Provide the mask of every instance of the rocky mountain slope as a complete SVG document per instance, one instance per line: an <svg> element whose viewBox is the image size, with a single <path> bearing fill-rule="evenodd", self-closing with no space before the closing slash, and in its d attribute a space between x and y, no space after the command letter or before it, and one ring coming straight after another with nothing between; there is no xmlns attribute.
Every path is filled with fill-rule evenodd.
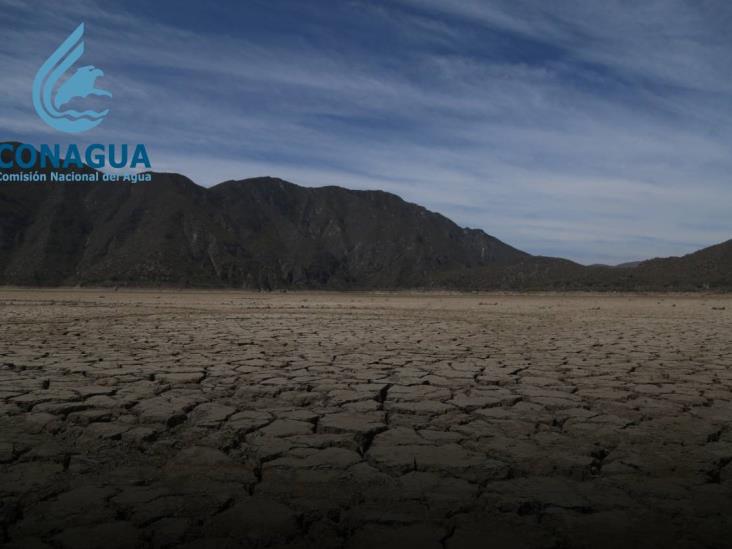
<svg viewBox="0 0 732 549"><path fill-rule="evenodd" d="M272 177L226 182L206 189L178 174L155 174L151 183L0 183L0 285L159 285L269 289L288 288L359 289L439 288L466 290L486 289L669 290L732 289L732 240L680 258L655 259L626 267L582 266L567 260L533 256L516 249L479 230L461 228L447 218L385 192L352 190L336 187L305 188Z"/></svg>
<svg viewBox="0 0 732 549"><path fill-rule="evenodd" d="M278 179L264 178L226 182L206 190L180 175L156 174L151 183L4 184L0 186L0 282L7 284L160 284L245 287L252 288L305 287L346 288L386 288L432 286L436 273L516 263L529 256L478 230L464 229L440 215L381 191L354 191L336 187L304 188Z"/></svg>

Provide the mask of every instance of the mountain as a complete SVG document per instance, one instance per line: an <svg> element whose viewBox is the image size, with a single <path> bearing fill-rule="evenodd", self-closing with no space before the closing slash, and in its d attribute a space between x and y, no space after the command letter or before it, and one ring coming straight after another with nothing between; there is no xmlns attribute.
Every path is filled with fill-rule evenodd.
<svg viewBox="0 0 732 549"><path fill-rule="evenodd" d="M635 284L640 287L659 289L692 290L703 289L723 289L732 290L732 239L681 257L659 258L641 262L625 275Z"/></svg>
<svg viewBox="0 0 732 549"><path fill-rule="evenodd" d="M304 188L272 177L231 181L206 189L177 174L155 174L151 183L13 183L0 185L0 283L25 285L94 284L159 284L261 288L387 288L433 286L436 272L509 264L530 256L480 231L461 228L444 217L382 191L355 191L336 187Z"/></svg>
<svg viewBox="0 0 732 549"><path fill-rule="evenodd" d="M258 178L225 182L210 188L200 187L182 175L155 173L150 183L0 183L0 285L103 285L229 287L259 289L291 288L356 289L439 288L462 290L673 290L732 289L732 240L680 258L655 259L624 266L585 266L563 259L533 256L514 248L479 230L461 228L445 217L386 192L350 190L338 187L304 188L276 178Z"/></svg>

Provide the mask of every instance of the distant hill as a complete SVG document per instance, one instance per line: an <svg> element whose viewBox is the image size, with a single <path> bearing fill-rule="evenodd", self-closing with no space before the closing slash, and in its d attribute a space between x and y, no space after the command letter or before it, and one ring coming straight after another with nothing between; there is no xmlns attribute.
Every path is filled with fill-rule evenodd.
<svg viewBox="0 0 732 549"><path fill-rule="evenodd" d="M614 267L619 268L634 268L638 266L643 262L641 261L633 261L629 262L625 262L620 264L614 265Z"/></svg>
<svg viewBox="0 0 732 549"><path fill-rule="evenodd" d="M524 290L591 291L702 291L707 290L732 291L732 240L682 257L662 258L640 262L634 267L582 266L567 260L531 256L513 264L499 267L441 273L441 281L444 286L465 290L498 289Z"/></svg>
<svg viewBox="0 0 732 549"><path fill-rule="evenodd" d="M583 266L564 259L539 257L520 251L479 230L461 228L443 216L383 191L358 191L335 187L305 188L272 177L230 181L206 189L178 174L154 174L152 183L0 183L0 285L99 285L229 287L259 289L295 288L356 289L441 288L464 290L488 289L601 290L671 290L732 289L732 241L679 258L656 259L625 267Z"/></svg>
<svg viewBox="0 0 732 549"><path fill-rule="evenodd" d="M678 289L685 290L708 289L732 289L732 239L681 257L659 258L641 262L627 275L636 285L662 289Z"/></svg>

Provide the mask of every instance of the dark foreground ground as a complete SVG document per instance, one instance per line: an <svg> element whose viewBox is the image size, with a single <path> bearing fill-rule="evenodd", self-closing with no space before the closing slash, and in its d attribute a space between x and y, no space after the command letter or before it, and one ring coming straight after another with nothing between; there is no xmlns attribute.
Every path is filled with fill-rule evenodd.
<svg viewBox="0 0 732 549"><path fill-rule="evenodd" d="M224 547L431 548L730 547L732 542L732 298L716 296L568 296L288 294L3 290L0 300L0 545L28 548Z"/></svg>

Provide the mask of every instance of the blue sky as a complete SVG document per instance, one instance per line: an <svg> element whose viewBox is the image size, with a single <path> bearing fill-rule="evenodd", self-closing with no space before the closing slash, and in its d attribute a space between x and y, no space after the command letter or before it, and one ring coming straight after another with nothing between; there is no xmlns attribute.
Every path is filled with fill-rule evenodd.
<svg viewBox="0 0 732 549"><path fill-rule="evenodd" d="M110 114L100 127L72 139L80 143L146 143L154 170L181 172L202 185L262 175L278 176L299 184L387 190L449 216L461 225L476 227L531 253L562 256L584 263L614 263L661 255L677 255L732 238L732 32L732 4L726 0L603 0L535 0L252 1L191 2L177 1L50 1L0 0L0 68L2 75L0 138L36 143L67 143L69 138L50 129L35 115L30 94L33 78L42 62L80 22L86 22L86 53L79 63L96 65L106 72L96 84L113 92Z"/></svg>

